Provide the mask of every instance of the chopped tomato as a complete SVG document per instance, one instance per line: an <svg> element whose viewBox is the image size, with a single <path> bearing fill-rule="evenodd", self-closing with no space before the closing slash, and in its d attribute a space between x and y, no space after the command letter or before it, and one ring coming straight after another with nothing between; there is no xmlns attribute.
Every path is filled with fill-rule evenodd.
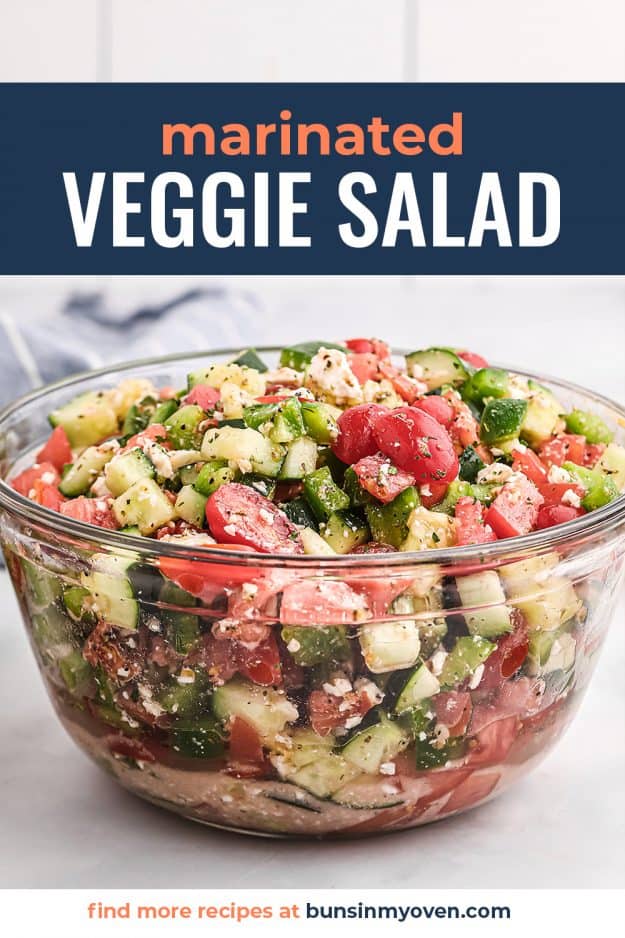
<svg viewBox="0 0 625 938"><path fill-rule="evenodd" d="M370 380L375 380L378 374L378 357L370 352L360 353L353 352L347 355L349 365L353 373L361 385Z"/></svg>
<svg viewBox="0 0 625 938"><path fill-rule="evenodd" d="M261 576L262 569L254 567L237 565L236 560L231 564L226 562L220 563L208 560L189 560L162 556L159 561L160 570L166 578L171 580L187 592L208 604L226 587L230 588L252 581ZM212 549L249 552L254 550L245 545L231 544L215 544ZM206 545L202 550L210 550L212 545Z"/></svg>
<svg viewBox="0 0 625 938"><path fill-rule="evenodd" d="M525 475L536 485L540 487L542 484L547 482L547 468L538 456L538 455L528 448L521 450L515 448L512 452L513 460L512 467L514 472L521 472Z"/></svg>
<svg viewBox="0 0 625 938"><path fill-rule="evenodd" d="M480 441L479 424L468 405L460 399L456 392L449 390L443 396L453 409L454 416L449 428L449 432L457 453L462 452L467 446L480 447Z"/></svg>
<svg viewBox="0 0 625 938"><path fill-rule="evenodd" d="M168 449L167 434L167 429L161 424L154 423L148 426L138 433L129 438L124 448L124 452L140 445L145 441L157 442L162 446Z"/></svg>
<svg viewBox="0 0 625 938"><path fill-rule="evenodd" d="M359 354L372 354L382 360L388 360L390 356L390 349L386 342L378 339L353 338L346 341L345 345L350 351Z"/></svg>
<svg viewBox="0 0 625 938"><path fill-rule="evenodd" d="M459 358L478 369L489 367L488 363L484 357L476 353L466 350L461 350L456 353Z"/></svg>
<svg viewBox="0 0 625 938"><path fill-rule="evenodd" d="M516 680L507 680L497 688L493 698L489 701L477 704L474 709L469 728L470 735L475 735L481 732L492 723L511 716L524 717L528 712L532 712L540 705L543 685L538 681L532 681L526 677L522 677Z"/></svg>
<svg viewBox="0 0 625 938"><path fill-rule="evenodd" d="M594 467L606 449L606 445L602 443L597 444L586 444L584 451L583 461L583 465L590 468Z"/></svg>
<svg viewBox="0 0 625 938"><path fill-rule="evenodd" d="M280 622L288 625L317 626L320 622L329 625L352 625L370 618L370 614L365 598L343 581L318 578L302 580L289 584L284 588L280 609Z"/></svg>
<svg viewBox="0 0 625 938"><path fill-rule="evenodd" d="M219 487L209 498L206 504L206 519L212 535L220 542L245 545L265 553L284 553L293 554L302 553L303 549L298 529L275 504L250 487L237 483L228 483Z"/></svg>
<svg viewBox="0 0 625 938"><path fill-rule="evenodd" d="M383 503L391 502L394 498L407 488L414 485L415 478L409 473L395 467L388 458L379 454L362 458L356 463L352 467L358 478L361 486L370 494Z"/></svg>
<svg viewBox="0 0 625 938"><path fill-rule="evenodd" d="M456 542L458 546L491 542L497 539L493 529L484 520L484 509L480 502L468 496L463 496L457 502L455 508L455 518Z"/></svg>
<svg viewBox="0 0 625 938"><path fill-rule="evenodd" d="M205 411L212 411L220 397L220 391L206 384L198 384L184 397L184 403L188 405L196 405Z"/></svg>
<svg viewBox="0 0 625 938"><path fill-rule="evenodd" d="M549 507L563 504L567 505L566 498L568 492L580 499L585 496L586 492L585 488L580 483L570 482L547 483L538 487L543 498L543 507ZM579 507L576 504L572 507Z"/></svg>
<svg viewBox="0 0 625 938"><path fill-rule="evenodd" d="M503 762L514 742L520 727L520 720L515 714L491 723L475 736L474 744L467 757L468 763L472 765L481 765L498 764Z"/></svg>
<svg viewBox="0 0 625 938"><path fill-rule="evenodd" d="M413 577L392 576L387 572L376 577L369 572L367 576L364 571L362 576L355 575L351 572L347 580L351 586L362 594L373 618L377 618L386 614L393 600L407 589L413 581Z"/></svg>
<svg viewBox="0 0 625 938"><path fill-rule="evenodd" d="M448 483L441 483L431 482L420 488L420 498L423 506L429 509L440 503L445 497L448 487Z"/></svg>
<svg viewBox="0 0 625 938"><path fill-rule="evenodd" d="M294 395L278 394L268 394L255 398L256 402L262 404L270 404L279 403L282 401L287 400Z"/></svg>
<svg viewBox="0 0 625 938"><path fill-rule="evenodd" d="M40 481L45 484L56 485L60 482L60 476L55 466L49 462L41 462L25 470L15 477L10 482L12 488L22 495L29 497L36 481Z"/></svg>
<svg viewBox="0 0 625 938"><path fill-rule="evenodd" d="M364 716L375 703L367 694L352 690L342 697L329 694L321 690L313 690L308 699L308 709L311 726L319 736L326 736L333 730L340 726L344 726L346 721L356 716Z"/></svg>
<svg viewBox="0 0 625 938"><path fill-rule="evenodd" d="M499 538L513 537L526 534L533 530L536 523L539 509L543 502L543 498L536 486L526 477L519 475L512 481L505 483L493 502L486 512L485 517L486 523L490 525Z"/></svg>
<svg viewBox="0 0 625 938"><path fill-rule="evenodd" d="M349 408L340 415L337 422L339 434L336 440L330 445L334 453L342 462L350 465L367 456L374 455L378 450L378 446L374 436L373 429L377 420L383 415L388 412L388 408L374 404L363 404Z"/></svg>
<svg viewBox="0 0 625 938"><path fill-rule="evenodd" d="M66 500L56 485L47 484L40 479L35 481L31 491L33 500L44 507L48 508L55 511L60 511L62 505Z"/></svg>
<svg viewBox="0 0 625 938"><path fill-rule="evenodd" d="M536 525L536 529L543 529L565 523L574 520L586 513L583 509L565 505L554 505L541 508L538 514Z"/></svg>
<svg viewBox="0 0 625 938"><path fill-rule="evenodd" d="M472 702L470 693L453 691L438 693L432 700L438 722L446 726L451 737L463 736L471 719L472 709Z"/></svg>
<svg viewBox="0 0 625 938"><path fill-rule="evenodd" d="M414 475L419 484L434 482L450 481L456 477L458 470L458 460L448 433L435 419L425 412L412 407L403 407L385 413L376 420L373 432L379 448L385 455L389 456L398 467Z"/></svg>
<svg viewBox="0 0 625 938"><path fill-rule="evenodd" d="M437 422L447 429L449 428L454 418L454 410L449 401L440 395L430 395L415 401L412 406L424 411L434 418Z"/></svg>
<svg viewBox="0 0 625 938"><path fill-rule="evenodd" d="M403 374L398 374L390 379L394 390L405 402L411 405L417 400L424 389L421 383Z"/></svg>
<svg viewBox="0 0 625 938"><path fill-rule="evenodd" d="M137 739L131 738L120 733L106 736L104 741L110 752L114 755L142 762L151 763L155 762L156 758L153 752Z"/></svg>
<svg viewBox="0 0 625 938"><path fill-rule="evenodd" d="M266 686L279 685L282 681L280 654L275 636L271 632L267 638L251 650L240 643L237 648L237 658L240 672L256 684Z"/></svg>
<svg viewBox="0 0 625 938"><path fill-rule="evenodd" d="M64 428L59 426L54 429L43 448L38 453L36 459L38 463L50 463L60 472L63 468L65 464L72 462L72 452L68 437Z"/></svg>
<svg viewBox="0 0 625 938"><path fill-rule="evenodd" d="M579 464L583 463L586 445L585 437L580 435L563 433L555 436L541 444L538 452L542 461L548 465L562 466L564 462L569 461Z"/></svg>
<svg viewBox="0 0 625 938"><path fill-rule="evenodd" d="M479 690L491 690L513 676L524 663L529 651L529 642L527 625L523 617L517 611L514 630L500 638L496 648L484 663L484 669L479 686Z"/></svg>
<svg viewBox="0 0 625 938"><path fill-rule="evenodd" d="M229 757L231 761L243 763L264 763L264 755L260 736L255 728L248 721L236 715L231 721L229 727Z"/></svg>
<svg viewBox="0 0 625 938"><path fill-rule="evenodd" d="M107 500L102 498L90 498L83 496L78 497L64 502L60 505L60 512L64 515L78 521L108 529L116 530L119 526L111 508Z"/></svg>
<svg viewBox="0 0 625 938"><path fill-rule="evenodd" d="M441 814L447 814L464 810L477 804L485 799L493 792L501 777L501 772L474 772L454 790L442 809Z"/></svg>

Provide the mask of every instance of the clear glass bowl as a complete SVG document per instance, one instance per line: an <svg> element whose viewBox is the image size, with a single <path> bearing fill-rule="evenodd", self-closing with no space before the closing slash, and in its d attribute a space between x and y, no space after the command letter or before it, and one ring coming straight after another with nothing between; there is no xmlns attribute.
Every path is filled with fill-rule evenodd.
<svg viewBox="0 0 625 938"><path fill-rule="evenodd" d="M36 505L0 481L0 521L3 550L36 658L59 719L79 747L129 791L188 818L230 830L276 836L351 836L412 827L466 810L505 790L548 752L571 721L586 688L611 617L624 566L625 497L569 524L494 544L424 552L298 558L201 549L93 528ZM230 350L130 364L66 380L17 401L0 415L0 475L4 480L27 463L49 433L46 414L80 392L114 385L127 376L149 377L158 385L184 386L186 374L206 362L232 358ZM477 573L499 581L506 591L504 610L515 630L467 677L461 660L445 670L446 650L503 609L474 590L470 606L461 602L459 590ZM438 648L443 690L419 707L429 727L418 733L398 702L418 641L422 660ZM596 411L624 436L625 412L612 402L575 386L540 377L566 404ZM318 729L325 709L340 706L355 714L344 737L310 735L311 713ZM378 688L386 708L403 714L391 723L358 721L358 700ZM337 671L315 662L314 628L338 629ZM300 643L284 627L306 628L305 662ZM267 643L279 646L281 665L261 650ZM327 603L328 591L342 602ZM310 689L319 695L314 709ZM446 706L458 720L446 719Z"/></svg>

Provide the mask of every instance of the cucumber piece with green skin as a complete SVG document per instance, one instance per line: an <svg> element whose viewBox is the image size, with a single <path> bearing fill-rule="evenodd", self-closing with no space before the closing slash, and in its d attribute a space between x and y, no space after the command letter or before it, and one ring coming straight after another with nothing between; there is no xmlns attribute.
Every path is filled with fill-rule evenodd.
<svg viewBox="0 0 625 938"><path fill-rule="evenodd" d="M232 364L234 364L256 370L261 373L267 372L268 368L264 361L260 357L254 348L248 348L240 353L233 361Z"/></svg>
<svg viewBox="0 0 625 938"><path fill-rule="evenodd" d="M350 500L351 507L356 509L363 508L370 504L380 505L361 485L358 477L353 468L350 466L345 469L343 480L343 488Z"/></svg>
<svg viewBox="0 0 625 938"><path fill-rule="evenodd" d="M151 418L148 424L158 424L165 425L167 421L179 408L179 402L175 397L161 402L160 402L155 409Z"/></svg>
<svg viewBox="0 0 625 938"><path fill-rule="evenodd" d="M262 738L272 738L288 724L298 719L298 710L281 691L275 688L263 687L241 679L234 679L214 689L212 700L213 711L216 717L224 723L234 717L240 717L252 725Z"/></svg>
<svg viewBox="0 0 625 938"><path fill-rule="evenodd" d="M385 696L389 701L394 699L393 712L398 715L414 709L424 701L440 692L440 684L437 678L424 663L413 669L394 673L385 689Z"/></svg>
<svg viewBox="0 0 625 938"><path fill-rule="evenodd" d="M107 487L114 497L121 495L136 482L142 479L154 478L156 472L153 464L140 447L136 447L125 453L116 456L105 465L104 474Z"/></svg>
<svg viewBox="0 0 625 938"><path fill-rule="evenodd" d="M174 509L177 516L195 527L202 528L204 524L207 497L201 494L195 489L193 485L185 485L179 491L174 505Z"/></svg>
<svg viewBox="0 0 625 938"><path fill-rule="evenodd" d="M100 392L88 392L77 397L64 406L53 411L49 416L49 422L54 427L61 426L65 430L72 449L88 447L116 434L118 430L118 418L106 392Z"/></svg>
<svg viewBox="0 0 625 938"><path fill-rule="evenodd" d="M112 507L113 512L119 525L123 527L136 525L143 536L151 534L175 518L175 512L172 504L165 493L153 479L142 479L132 485L121 495L114 500Z"/></svg>
<svg viewBox="0 0 625 938"><path fill-rule="evenodd" d="M370 531L368 525L358 516L349 511L334 511L329 517L327 521L320 524L319 532L323 538L337 554L346 554L351 553L359 546L366 543L370 540Z"/></svg>
<svg viewBox="0 0 625 938"><path fill-rule="evenodd" d="M124 629L133 630L139 626L139 604L135 596L135 591L129 575L132 567L137 564L137 554L126 557L119 555L96 554L91 558L92 570L81 574L81 584L91 595L91 609L97 617Z"/></svg>
<svg viewBox="0 0 625 938"><path fill-rule="evenodd" d="M478 370L472 375L468 379L461 388L461 396L465 401L481 405L486 398L500 398L505 396L508 390L509 375L506 371L499 369L486 367Z"/></svg>
<svg viewBox="0 0 625 938"><path fill-rule="evenodd" d="M462 636L457 639L456 643L445 659L441 673L439 676L442 687L453 688L460 684L474 672L489 656L496 649L496 644L476 635L471 636Z"/></svg>
<svg viewBox="0 0 625 938"><path fill-rule="evenodd" d="M575 410L564 416L567 432L582 435L586 437L586 441L590 444L598 444L602 443L607 444L612 442L614 434L607 425L601 418L594 414L580 410Z"/></svg>
<svg viewBox="0 0 625 938"><path fill-rule="evenodd" d="M486 466L472 445L468 445L459 458L459 476L460 480L475 484L478 472Z"/></svg>
<svg viewBox="0 0 625 938"><path fill-rule="evenodd" d="M456 480L449 484L444 500L432 508L433 511L442 512L449 514L454 514L455 507L460 498L467 497L486 505L490 504L493 498L493 487L489 485L473 483L469 483L465 481Z"/></svg>
<svg viewBox="0 0 625 938"><path fill-rule="evenodd" d="M409 533L408 520L413 510L421 504L418 492L414 486L410 486L398 495L390 502L385 505L371 499L365 506L365 512L371 531L372 539L399 549L406 539Z"/></svg>
<svg viewBox="0 0 625 938"><path fill-rule="evenodd" d="M66 588L62 593L63 604L69 616L78 622L83 622L89 625L96 625L96 617L90 609L88 602L91 593L83 587L76 586Z"/></svg>
<svg viewBox="0 0 625 938"><path fill-rule="evenodd" d="M335 511L348 509L350 505L349 498L343 490L339 488L333 480L328 466L325 466L307 475L304 479L304 495L317 519L321 521L327 521L328 517Z"/></svg>
<svg viewBox="0 0 625 938"><path fill-rule="evenodd" d="M238 482L252 488L266 498L272 500L275 493L277 484L274 479L269 479L260 475L252 473L245 473L239 477Z"/></svg>
<svg viewBox="0 0 625 938"><path fill-rule="evenodd" d="M72 463L65 467L59 487L60 492L67 497L76 497L87 492L95 481L100 473L112 459L116 453L113 449L91 446L84 450L80 456Z"/></svg>
<svg viewBox="0 0 625 938"><path fill-rule="evenodd" d="M554 394L548 389L529 379L528 388L532 393L528 403L528 407L520 431L521 438L532 446L535 447L553 435L560 420L562 408Z"/></svg>
<svg viewBox="0 0 625 938"><path fill-rule="evenodd" d="M301 401L301 412L307 435L320 444L329 444L336 440L338 436L337 416L341 413L327 404L305 401Z"/></svg>
<svg viewBox="0 0 625 938"><path fill-rule="evenodd" d="M593 511L611 502L620 495L619 489L611 476L607 475L599 469L586 468L567 461L563 464L563 468L570 473L574 480L578 482L586 489L586 493L581 502L582 506L588 511Z"/></svg>
<svg viewBox="0 0 625 938"><path fill-rule="evenodd" d="M368 669L376 675L412 667L416 664L420 653L420 636L418 624L412 620L390 621L362 625L359 630L359 640L363 656Z"/></svg>
<svg viewBox="0 0 625 938"><path fill-rule="evenodd" d="M62 581L59 577L33 562L22 557L20 562L27 586L27 594L31 604L42 609L56 602L62 591Z"/></svg>
<svg viewBox="0 0 625 938"><path fill-rule="evenodd" d="M348 660L351 656L350 645L346 629L342 627L311 628L307 627L287 627L282 628L281 635L289 653L297 665L304 667L313 667L324 662L334 664Z"/></svg>
<svg viewBox="0 0 625 938"><path fill-rule="evenodd" d="M289 444L285 457L279 472L279 479L297 481L302 479L314 472L317 464L317 445L310 437L302 436Z"/></svg>
<svg viewBox="0 0 625 938"><path fill-rule="evenodd" d="M347 353L348 349L344 346L335 344L331 342L317 341L311 341L302 343L282 349L280 356L280 366L292 368L297 371L303 371L322 347L324 348L337 350Z"/></svg>
<svg viewBox="0 0 625 938"><path fill-rule="evenodd" d="M93 678L93 669L78 650L74 650L58 662L59 670L61 677L70 693L81 697L83 691Z"/></svg>
<svg viewBox="0 0 625 938"><path fill-rule="evenodd" d="M360 774L359 769L341 756L335 753L329 753L320 756L317 760L302 767L288 777L289 781L298 786L305 789L319 798L329 798L337 791Z"/></svg>
<svg viewBox="0 0 625 938"><path fill-rule="evenodd" d="M341 750L341 754L345 760L366 774L378 773L381 765L394 759L409 743L409 737L406 731L399 723L389 720L384 714L379 713L379 722L368 725L362 728L358 727Z"/></svg>
<svg viewBox="0 0 625 938"><path fill-rule="evenodd" d="M444 348L431 348L423 350L419 350L406 355L406 364L408 375L426 382L429 391L437 389L445 385L458 386L464 383L470 376L469 368L458 356L453 350Z"/></svg>
<svg viewBox="0 0 625 938"><path fill-rule="evenodd" d="M203 496L208 497L222 485L234 481L236 475L236 471L229 467L227 460L219 459L221 460L211 460L207 462L202 466L196 479L193 484L195 489Z"/></svg>
<svg viewBox="0 0 625 938"><path fill-rule="evenodd" d="M299 526L312 529L318 532L318 523L307 502L303 497L299 496L290 501L279 504L279 507L293 523Z"/></svg>
<svg viewBox="0 0 625 938"><path fill-rule="evenodd" d="M165 424L168 436L175 449L197 450L201 445L204 433L198 428L206 418L206 412L196 404L188 404L181 407L168 418Z"/></svg>
<svg viewBox="0 0 625 938"><path fill-rule="evenodd" d="M249 464L249 470L273 478L279 474L285 452L278 444L274 444L258 431L247 427L241 428L221 425L220 427L207 430L204 436L201 448L202 456L208 461L219 459L231 461L240 467Z"/></svg>
<svg viewBox="0 0 625 938"><path fill-rule="evenodd" d="M525 417L528 410L528 402L524 400L504 398L487 402L483 412L480 425L480 437L483 442L493 444L518 437L524 422Z"/></svg>
<svg viewBox="0 0 625 938"><path fill-rule="evenodd" d="M506 605L506 596L497 571L489 570L463 576L456 577L456 587L463 607L475 608L474 612L464 611L463 615L470 634L490 638L496 638L513 630L512 609Z"/></svg>
<svg viewBox="0 0 625 938"><path fill-rule="evenodd" d="M177 677L171 677L161 688L157 698L160 705L169 713L179 718L185 719L205 713L211 709L209 705L211 692L210 685L206 672L199 669L186 668L184 673L185 682L181 683Z"/></svg>
<svg viewBox="0 0 625 938"><path fill-rule="evenodd" d="M332 794L332 801L355 810L382 810L403 805L405 801L402 797L400 792L395 791L383 792L378 779L366 775L363 777L359 776L344 785Z"/></svg>
<svg viewBox="0 0 625 938"><path fill-rule="evenodd" d="M48 659L55 661L69 654L73 648L75 632L75 624L68 616L63 613L57 605L52 605L32 616L33 637L37 646L43 655Z"/></svg>
<svg viewBox="0 0 625 938"><path fill-rule="evenodd" d="M611 442L606 448L595 467L597 469L609 476L621 493L625 488L625 447Z"/></svg>
<svg viewBox="0 0 625 938"><path fill-rule="evenodd" d="M175 725L171 732L171 748L178 754L189 758L206 759L214 759L224 754L226 738L221 723L212 716L207 716L200 719L194 719L186 723L181 721Z"/></svg>
<svg viewBox="0 0 625 938"><path fill-rule="evenodd" d="M185 466L178 470L178 476L182 485L194 485L197 480L204 465L204 463L196 463Z"/></svg>
<svg viewBox="0 0 625 938"><path fill-rule="evenodd" d="M145 429L148 423L152 422L152 417L156 408L156 402L154 398L148 397L130 407L125 416L122 425L121 431L122 437L130 437L140 432Z"/></svg>
<svg viewBox="0 0 625 938"><path fill-rule="evenodd" d="M450 738L443 746L433 745L435 740L432 735L423 740L417 738L415 745L415 760L417 770L424 771L441 767L453 760L461 758L464 754L466 749L466 740L462 737Z"/></svg>
<svg viewBox="0 0 625 938"><path fill-rule="evenodd" d="M167 639L179 654L186 655L194 646L200 637L200 621L198 616L193 613L193 609L198 605L198 599L171 581L165 580L162 584L158 597L161 618Z"/></svg>
<svg viewBox="0 0 625 938"><path fill-rule="evenodd" d="M138 527L133 525L120 528L120 532L129 535L138 537L142 536L140 531Z"/></svg>

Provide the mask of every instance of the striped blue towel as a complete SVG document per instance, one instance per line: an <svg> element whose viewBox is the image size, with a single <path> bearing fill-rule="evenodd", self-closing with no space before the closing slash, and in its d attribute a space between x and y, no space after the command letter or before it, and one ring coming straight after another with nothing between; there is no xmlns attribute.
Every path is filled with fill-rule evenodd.
<svg viewBox="0 0 625 938"><path fill-rule="evenodd" d="M134 359L227 346L240 347L261 343L263 336L263 317L261 305L252 294L216 286L190 290L169 300L132 309L110 305L104 293L71 297L61 310L45 318L20 321L9 313L0 312L0 406L38 386L77 372Z"/></svg>

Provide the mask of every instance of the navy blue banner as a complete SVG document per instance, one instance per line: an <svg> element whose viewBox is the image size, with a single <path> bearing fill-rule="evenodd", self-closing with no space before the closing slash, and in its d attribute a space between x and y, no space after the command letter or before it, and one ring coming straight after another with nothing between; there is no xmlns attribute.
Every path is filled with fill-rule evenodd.
<svg viewBox="0 0 625 938"><path fill-rule="evenodd" d="M101 85L0 85L0 274L625 274L624 85L588 84L459 85L421 84L119 84Z"/></svg>

